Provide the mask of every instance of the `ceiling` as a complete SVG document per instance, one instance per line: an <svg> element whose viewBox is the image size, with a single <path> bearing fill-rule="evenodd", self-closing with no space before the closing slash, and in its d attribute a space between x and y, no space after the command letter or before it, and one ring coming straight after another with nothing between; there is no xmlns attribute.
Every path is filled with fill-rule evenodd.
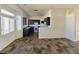
<svg viewBox="0 0 79 59"><path fill-rule="evenodd" d="M79 7L79 5L75 4L71 5L72 4L68 5L70 4L19 4L18 6L26 13L30 16L44 16L46 12L50 9L59 8L66 8L64 9L70 8ZM38 10L39 11L34 11L34 10Z"/></svg>

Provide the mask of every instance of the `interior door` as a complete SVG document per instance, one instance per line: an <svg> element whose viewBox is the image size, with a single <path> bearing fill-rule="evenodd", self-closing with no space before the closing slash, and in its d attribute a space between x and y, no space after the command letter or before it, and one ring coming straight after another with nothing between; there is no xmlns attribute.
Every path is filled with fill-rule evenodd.
<svg viewBox="0 0 79 59"><path fill-rule="evenodd" d="M75 15L73 14L69 14L67 15L66 24L66 38L67 38L74 41L76 36L76 29L75 31L76 27L75 24L76 26L75 21Z"/></svg>

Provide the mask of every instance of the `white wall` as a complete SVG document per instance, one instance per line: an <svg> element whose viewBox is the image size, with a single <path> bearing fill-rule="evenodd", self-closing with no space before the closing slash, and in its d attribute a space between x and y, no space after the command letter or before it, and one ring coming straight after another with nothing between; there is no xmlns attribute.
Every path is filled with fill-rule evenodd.
<svg viewBox="0 0 79 59"><path fill-rule="evenodd" d="M64 38L65 36L65 22L66 18L65 20L66 13L65 9L55 9L52 13L53 15L52 16L53 22L52 27L53 35L52 36L56 38Z"/></svg>
<svg viewBox="0 0 79 59"><path fill-rule="evenodd" d="M10 33L6 35L0 37L0 50L1 50L7 46L12 42L17 39L22 37L22 30L19 31Z"/></svg>
<svg viewBox="0 0 79 59"><path fill-rule="evenodd" d="M15 31L10 33L6 35L0 35L0 50L1 50L11 43L12 42L17 39L23 37L23 30L18 30L20 31ZM3 8L9 10L7 11L12 11L13 12L17 15L25 16L24 15L26 14L22 14L24 13L19 9L15 8L17 7L12 7L13 5L11 7L6 5L2 5L4 6L0 5L1 7L0 8ZM15 10L16 9L18 10ZM1 32L1 31L0 30L0 32Z"/></svg>
<svg viewBox="0 0 79 59"><path fill-rule="evenodd" d="M50 20L51 22L50 23L52 24L50 25L51 27L48 28L41 28L39 29L39 37L41 39L41 38L64 38L65 37L65 16L66 16L66 12L65 9L52 9L52 11L50 12L50 15L51 15L51 20ZM48 16L49 16L49 13L48 13ZM49 11L48 11L49 12Z"/></svg>

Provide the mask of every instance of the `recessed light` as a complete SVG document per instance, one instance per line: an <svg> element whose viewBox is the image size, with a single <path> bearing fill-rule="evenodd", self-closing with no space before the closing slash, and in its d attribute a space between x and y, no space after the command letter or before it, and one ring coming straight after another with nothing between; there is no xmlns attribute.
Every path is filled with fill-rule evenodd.
<svg viewBox="0 0 79 59"><path fill-rule="evenodd" d="M33 11L37 11L39 10L35 10Z"/></svg>
<svg viewBox="0 0 79 59"><path fill-rule="evenodd" d="M26 4L22 4L25 6L26 6Z"/></svg>

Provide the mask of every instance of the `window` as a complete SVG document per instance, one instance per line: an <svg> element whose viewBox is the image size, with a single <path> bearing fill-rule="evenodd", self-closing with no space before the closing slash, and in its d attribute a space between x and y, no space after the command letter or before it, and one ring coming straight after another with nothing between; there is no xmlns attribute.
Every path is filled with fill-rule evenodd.
<svg viewBox="0 0 79 59"><path fill-rule="evenodd" d="M1 25L2 29L2 34L6 34L9 33L9 18L5 17L1 17L2 27Z"/></svg>
<svg viewBox="0 0 79 59"><path fill-rule="evenodd" d="M21 16L16 16L16 28L17 30L21 30L22 28L22 21Z"/></svg>
<svg viewBox="0 0 79 59"><path fill-rule="evenodd" d="M13 13L9 12L10 11L4 10L4 9L1 9L0 17L1 19L0 20L1 20L1 32L0 33L1 33L1 35L9 34L10 32L14 32L15 30L22 30L22 17L21 16L17 16L15 17L15 15ZM15 26L17 26L15 27ZM15 29L16 28L16 29Z"/></svg>
<svg viewBox="0 0 79 59"><path fill-rule="evenodd" d="M12 13L9 13L9 12L2 9L1 10L1 34L4 35L14 31L15 27L14 29L14 23L15 19L16 18L12 17Z"/></svg>
<svg viewBox="0 0 79 59"><path fill-rule="evenodd" d="M14 25L14 19L12 18L10 18L10 25L9 23L10 27L10 32L13 32L15 30Z"/></svg>

